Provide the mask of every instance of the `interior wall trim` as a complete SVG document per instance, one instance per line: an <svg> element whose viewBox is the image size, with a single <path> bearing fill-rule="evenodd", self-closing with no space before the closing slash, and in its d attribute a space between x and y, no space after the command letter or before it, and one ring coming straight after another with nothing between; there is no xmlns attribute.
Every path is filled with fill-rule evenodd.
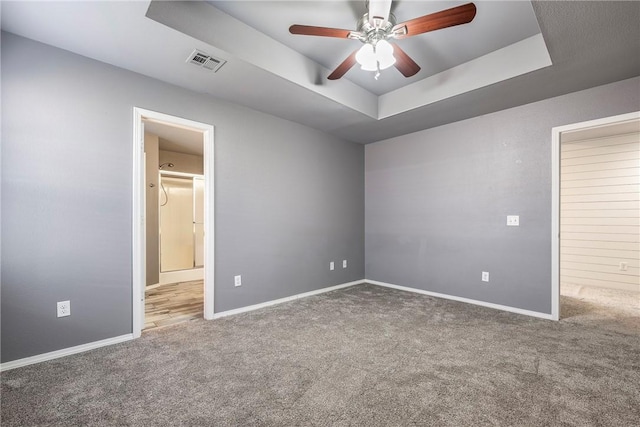
<svg viewBox="0 0 640 427"><path fill-rule="evenodd" d="M214 319L234 315L259 309L291 301L298 299L320 294L348 287L365 283L365 279L359 280L328 287L294 295L287 297L265 302L239 308L216 313L214 315Z"/></svg>
<svg viewBox="0 0 640 427"><path fill-rule="evenodd" d="M215 319L248 312L291 301L366 283L373 285L415 293L482 306L499 310L550 320L554 320L553 315L491 303L413 288L367 279L362 279L315 290L261 303L221 312L213 314ZM67 356L134 339L133 333L59 350L12 361L0 364L0 372Z"/></svg>
<svg viewBox="0 0 640 427"><path fill-rule="evenodd" d="M128 341L134 338L132 333L123 335L80 345L50 352L28 357L7 362L0 364L0 372L2 372L21 367L56 359L71 355L76 354L103 347Z"/></svg>
<svg viewBox="0 0 640 427"><path fill-rule="evenodd" d="M205 185L204 204L206 208L205 212L204 285L204 318L208 320L213 318L214 305L215 273L215 201L214 193L215 185L215 156L214 126L212 125L137 107L133 107L133 134L132 215L132 327L134 339L140 337L143 329L145 309L144 302L144 293L146 281L146 268L145 215L144 211L145 199L143 191L145 187L144 162L144 121L161 123L176 127L181 127L194 131L202 133L204 153L203 153Z"/></svg>
<svg viewBox="0 0 640 427"><path fill-rule="evenodd" d="M504 311L550 320L554 320L552 314L533 311L518 308L497 304L461 297L438 293L405 286L401 286L393 284L366 279L363 282L379 286L431 296L439 298L457 301Z"/></svg>
<svg viewBox="0 0 640 427"><path fill-rule="evenodd" d="M133 333L115 337L71 347L16 360L0 364L0 372L67 356L131 340L135 338ZM214 319L250 311L306 297L324 293L364 283L364 280L358 280L291 296L279 299L226 311L214 314Z"/></svg>

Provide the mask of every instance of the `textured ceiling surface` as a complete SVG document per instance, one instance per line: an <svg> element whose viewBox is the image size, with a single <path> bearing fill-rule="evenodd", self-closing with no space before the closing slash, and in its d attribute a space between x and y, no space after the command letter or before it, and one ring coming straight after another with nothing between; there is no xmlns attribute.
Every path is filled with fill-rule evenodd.
<svg viewBox="0 0 640 427"><path fill-rule="evenodd" d="M378 95L364 88L357 70L350 70L346 78L329 84L325 77L340 60L341 54L350 53L353 41L333 40L326 47L324 38L291 36L286 31L290 23L315 24L312 19L331 19L335 26L350 26L364 7L359 2L285 2L287 23L280 22L281 16L256 5L255 15L241 1L219 6L242 18L238 20L208 3L155 1L151 2L23 2L2 1L2 22L3 30L199 92L300 123L354 142L369 143L488 113L640 75L640 2L624 1L477 2L479 11L492 6L503 11L502 24L492 27L493 40L516 40L516 31L509 26L511 9L526 8L532 9L551 59L551 65L381 119L377 117ZM465 59L475 40L464 37L464 25L414 37L418 48L410 53L420 60L425 72L433 72ZM213 75L184 61L195 48L229 61ZM396 14L421 15L432 2L400 0L394 8ZM446 45L433 42L436 36L455 44L443 53L437 50ZM275 23L252 23L251 19L265 18ZM336 11L321 9L325 3L332 3ZM304 61L286 62L296 54ZM295 10L313 10L292 17ZM445 2L449 7L465 2ZM279 34L268 35L263 33L277 30ZM290 46L279 40L286 36ZM412 94L417 99L428 94Z"/></svg>

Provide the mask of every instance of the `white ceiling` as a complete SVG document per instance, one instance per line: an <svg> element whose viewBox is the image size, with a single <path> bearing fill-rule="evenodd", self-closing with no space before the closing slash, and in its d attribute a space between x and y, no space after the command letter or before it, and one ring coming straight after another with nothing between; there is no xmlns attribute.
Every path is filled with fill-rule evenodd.
<svg viewBox="0 0 640 427"><path fill-rule="evenodd" d="M287 30L291 23L351 28L364 7L361 2L323 1L247 2L213 2L220 8L201 2L130 1L64 2L2 2L1 29L193 90L295 121L355 142L368 143L619 80L640 75L640 2L499 2L475 1L479 11L472 23L399 41L424 70L412 79L404 79L394 69L384 70L380 87L371 81L370 74L354 68L341 80L328 82L325 76L359 45L353 41L290 35ZM435 2L398 0L394 10L400 21L466 2ZM194 47L228 61L215 75L185 62ZM530 37L539 27L541 35Z"/></svg>

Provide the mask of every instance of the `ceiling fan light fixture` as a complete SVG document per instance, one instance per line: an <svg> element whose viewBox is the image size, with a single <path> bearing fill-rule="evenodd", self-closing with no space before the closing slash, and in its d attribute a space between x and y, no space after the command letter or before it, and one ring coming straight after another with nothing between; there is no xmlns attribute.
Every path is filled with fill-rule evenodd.
<svg viewBox="0 0 640 427"><path fill-rule="evenodd" d="M375 51L373 45L366 42L358 51L356 55L356 61L361 65L361 69L367 71L377 71L377 60Z"/></svg>
<svg viewBox="0 0 640 427"><path fill-rule="evenodd" d="M356 54L356 60L360 65L362 70L367 71L376 71L388 68L395 64L396 60L393 54L393 46L385 40L379 40L376 44L366 43L360 48Z"/></svg>
<svg viewBox="0 0 640 427"><path fill-rule="evenodd" d="M393 47L390 43L385 40L381 40L376 43L375 50L378 63L381 70L388 68L395 64L396 60L393 54Z"/></svg>
<svg viewBox="0 0 640 427"><path fill-rule="evenodd" d="M293 34L339 38L357 40L365 44L359 50L350 54L327 78L331 80L336 80L342 77L358 62L362 70L374 71L376 80L380 75L380 71L394 65L403 76L408 78L417 74L420 70L420 66L406 53L398 46L393 46L386 40L395 39L401 39L433 31L469 23L474 19L477 9L474 3L469 3L419 17L397 24L395 16L391 11L391 4L393 0L366 0L366 7L368 11L358 21L356 31L296 24L289 26L289 32Z"/></svg>

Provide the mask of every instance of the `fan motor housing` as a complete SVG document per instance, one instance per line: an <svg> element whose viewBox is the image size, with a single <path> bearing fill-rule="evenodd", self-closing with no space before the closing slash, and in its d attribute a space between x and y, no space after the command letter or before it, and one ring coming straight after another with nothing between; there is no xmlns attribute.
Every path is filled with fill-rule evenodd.
<svg viewBox="0 0 640 427"><path fill-rule="evenodd" d="M385 26L376 26L371 24L368 12L358 21L357 26L359 37L354 37L364 43L370 43L375 45L379 40L390 38L393 28L396 24L396 17L390 12Z"/></svg>

